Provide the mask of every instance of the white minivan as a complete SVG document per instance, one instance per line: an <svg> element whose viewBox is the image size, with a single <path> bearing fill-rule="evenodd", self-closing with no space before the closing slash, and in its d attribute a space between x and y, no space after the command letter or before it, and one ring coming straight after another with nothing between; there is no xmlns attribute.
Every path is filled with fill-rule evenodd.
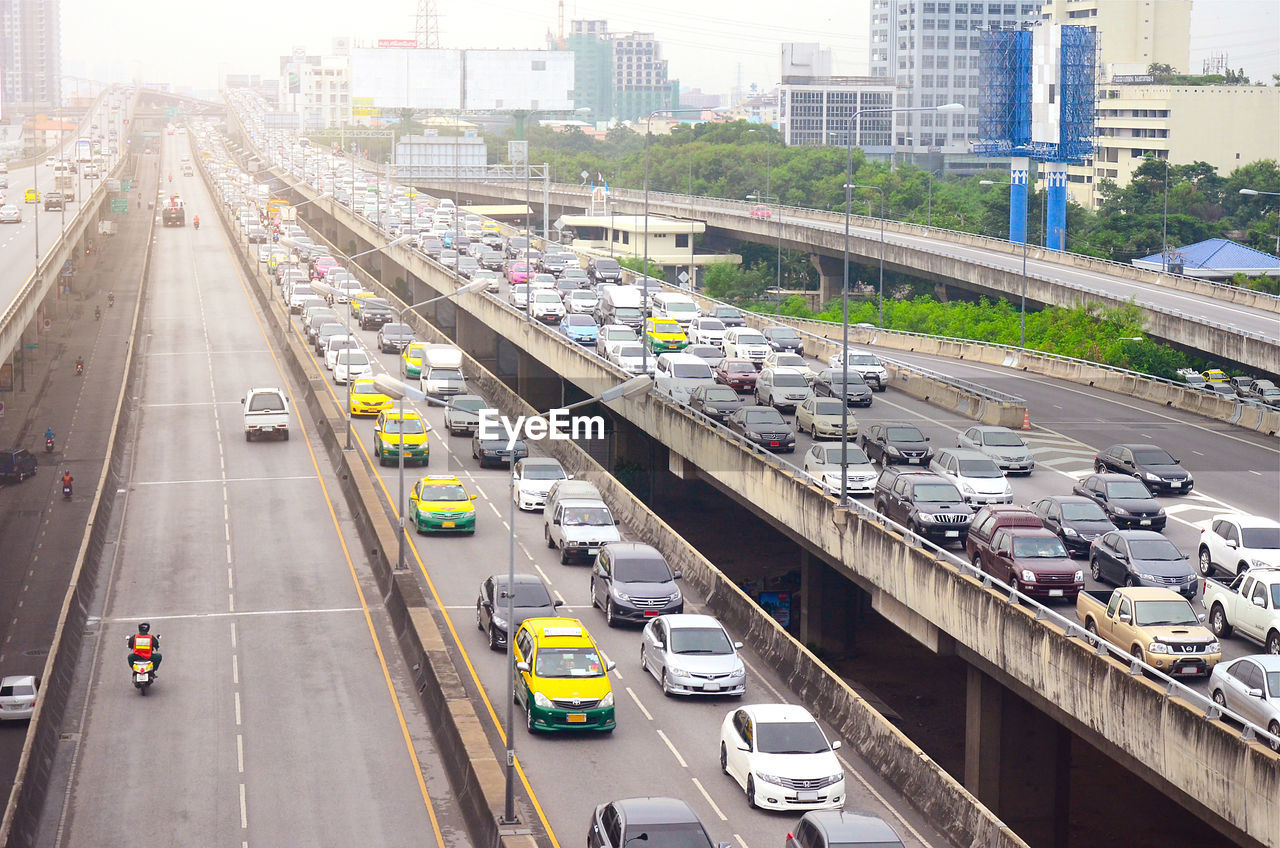
<svg viewBox="0 0 1280 848"><path fill-rule="evenodd" d="M697 305L688 295L676 292L661 291L653 294L650 300L652 317L660 317L674 319L681 325L682 330L687 332L692 321L700 315Z"/></svg>
<svg viewBox="0 0 1280 848"><path fill-rule="evenodd" d="M716 382L710 367L706 361L691 353L662 353L657 359L654 381L658 391L667 395L679 403L688 403L690 392L698 386L715 386Z"/></svg>

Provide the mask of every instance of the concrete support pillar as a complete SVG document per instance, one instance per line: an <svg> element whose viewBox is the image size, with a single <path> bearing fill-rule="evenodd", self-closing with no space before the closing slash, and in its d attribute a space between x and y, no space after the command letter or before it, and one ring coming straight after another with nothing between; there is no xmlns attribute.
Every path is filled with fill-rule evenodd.
<svg viewBox="0 0 1280 848"><path fill-rule="evenodd" d="M858 586L820 559L800 548L801 589L800 624L800 639L803 644L820 648L831 653L851 653L855 650L858 621L868 607L868 597Z"/></svg>
<svg viewBox="0 0 1280 848"><path fill-rule="evenodd" d="M1031 845L1041 848L1067 848L1070 807L1070 774L1071 732L972 665L968 670L964 782L966 788Z"/></svg>
<svg viewBox="0 0 1280 848"><path fill-rule="evenodd" d="M946 283L942 281L937 281L934 286L935 299L942 303L945 303L949 302L949 292Z"/></svg>
<svg viewBox="0 0 1280 848"><path fill-rule="evenodd" d="M1015 157L1011 159L1010 173L1009 236L1010 242L1021 243L1026 241L1027 225L1027 196L1029 169L1030 163L1028 157Z"/></svg>
<svg viewBox="0 0 1280 848"><path fill-rule="evenodd" d="M826 567L824 563L810 555L808 551L801 549L800 554L801 586L799 639L803 645L815 645L820 644L823 626L823 609L822 572Z"/></svg>
<svg viewBox="0 0 1280 848"><path fill-rule="evenodd" d="M519 357L517 376L517 391L523 399L540 412L559 406L562 401L561 377L548 369L541 363L522 353Z"/></svg>
<svg viewBox="0 0 1280 848"><path fill-rule="evenodd" d="M1046 229L1046 247L1053 250L1065 250L1066 205L1067 199L1067 167L1065 163L1048 163L1044 166L1047 191Z"/></svg>
<svg viewBox="0 0 1280 848"><path fill-rule="evenodd" d="M458 310L456 340L459 346L466 351L490 372L497 373L497 346L498 336L492 330L465 311Z"/></svg>
<svg viewBox="0 0 1280 848"><path fill-rule="evenodd" d="M820 275L820 303L824 305L841 296L843 285L843 257L837 257L820 254L810 254L810 261Z"/></svg>

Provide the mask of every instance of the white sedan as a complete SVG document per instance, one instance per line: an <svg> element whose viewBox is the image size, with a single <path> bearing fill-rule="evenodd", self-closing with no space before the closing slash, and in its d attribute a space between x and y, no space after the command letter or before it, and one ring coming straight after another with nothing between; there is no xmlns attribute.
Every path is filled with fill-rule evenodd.
<svg viewBox="0 0 1280 848"><path fill-rule="evenodd" d="M344 349L338 353L333 371L334 381L338 384L343 384L359 378L372 376L372 366L368 354L359 349Z"/></svg>
<svg viewBox="0 0 1280 848"><path fill-rule="evenodd" d="M783 810L840 809L846 800L844 773L835 753L841 742L830 743L819 725L804 707L786 704L754 704L730 711L723 720L720 733L720 762L722 770L745 789L748 806Z"/></svg>
<svg viewBox="0 0 1280 848"><path fill-rule="evenodd" d="M711 616L691 614L675 614L655 617L645 626L641 641L640 665L658 681L665 695L687 694L728 695L741 697L746 691L745 667L737 652L743 643L732 641L718 620Z"/></svg>

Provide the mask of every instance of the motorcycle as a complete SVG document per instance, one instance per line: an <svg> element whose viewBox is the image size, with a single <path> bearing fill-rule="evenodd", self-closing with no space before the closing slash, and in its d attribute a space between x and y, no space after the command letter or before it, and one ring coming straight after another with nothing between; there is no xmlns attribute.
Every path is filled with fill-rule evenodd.
<svg viewBox="0 0 1280 848"><path fill-rule="evenodd" d="M46 437L45 448L46 453L51 453L54 451L55 443L54 438L51 437L47 438Z"/></svg>
<svg viewBox="0 0 1280 848"><path fill-rule="evenodd" d="M198 218L197 218L193 220L193 226L195 230L198 230L200 226L200 223Z"/></svg>
<svg viewBox="0 0 1280 848"><path fill-rule="evenodd" d="M72 496L72 486L69 484L64 484L62 488L64 500L71 500Z"/></svg>
<svg viewBox="0 0 1280 848"><path fill-rule="evenodd" d="M79 376L83 374L84 367L83 362L78 361L76 364L76 375Z"/></svg>
<svg viewBox="0 0 1280 848"><path fill-rule="evenodd" d="M100 320L101 314L100 307L95 307L95 321Z"/></svg>
<svg viewBox="0 0 1280 848"><path fill-rule="evenodd" d="M113 293L109 293L108 298L108 304L109 308L114 306L115 299Z"/></svg>
<svg viewBox="0 0 1280 848"><path fill-rule="evenodd" d="M154 681L154 662L150 660L144 660L139 658L131 661L132 679L133 684L142 696L146 695L147 691Z"/></svg>

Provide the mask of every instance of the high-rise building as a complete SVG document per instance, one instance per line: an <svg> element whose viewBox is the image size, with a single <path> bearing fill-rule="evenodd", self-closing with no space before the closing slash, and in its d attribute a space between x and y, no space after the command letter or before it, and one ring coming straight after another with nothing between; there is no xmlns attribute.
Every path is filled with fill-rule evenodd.
<svg viewBox="0 0 1280 848"><path fill-rule="evenodd" d="M656 109L676 109L679 104L679 82L669 78L667 61L661 58L661 46L652 33L610 33L604 20L580 20L571 22L568 46L575 58L574 108L590 108L592 120L637 121Z"/></svg>
<svg viewBox="0 0 1280 848"><path fill-rule="evenodd" d="M1146 74L1152 64L1166 64L1182 74L1190 71L1190 29L1192 0L1042 0L1041 19L1059 24L1084 26L1096 33L1101 72L1104 80L1116 76Z"/></svg>
<svg viewBox="0 0 1280 848"><path fill-rule="evenodd" d="M350 65L348 56L329 56L305 55L296 50L292 56L282 56L280 62L279 101L281 109L298 114L303 131L308 131L340 126L351 122L352 106L350 91Z"/></svg>
<svg viewBox="0 0 1280 848"><path fill-rule="evenodd" d="M966 107L963 113L904 112L894 115L894 145L899 158L921 162L931 169L942 166L952 170L977 170L990 167L992 161L970 155L970 145L977 140L980 92L978 60L981 30L1016 27L1039 18L1041 0L1015 0L1011 2L945 2L941 0L871 0L870 74L893 79L902 89L894 105L919 108L958 103Z"/></svg>
<svg viewBox="0 0 1280 848"><path fill-rule="evenodd" d="M893 154L894 148L890 114L864 111L891 108L900 89L895 83L883 77L785 77L779 88L779 129L783 132L784 144L802 146L847 146L851 118L862 109L854 128L853 144L865 151L869 158L887 159Z"/></svg>
<svg viewBox="0 0 1280 848"><path fill-rule="evenodd" d="M31 109L61 105L60 0L0 0L0 92L6 109L18 107Z"/></svg>

